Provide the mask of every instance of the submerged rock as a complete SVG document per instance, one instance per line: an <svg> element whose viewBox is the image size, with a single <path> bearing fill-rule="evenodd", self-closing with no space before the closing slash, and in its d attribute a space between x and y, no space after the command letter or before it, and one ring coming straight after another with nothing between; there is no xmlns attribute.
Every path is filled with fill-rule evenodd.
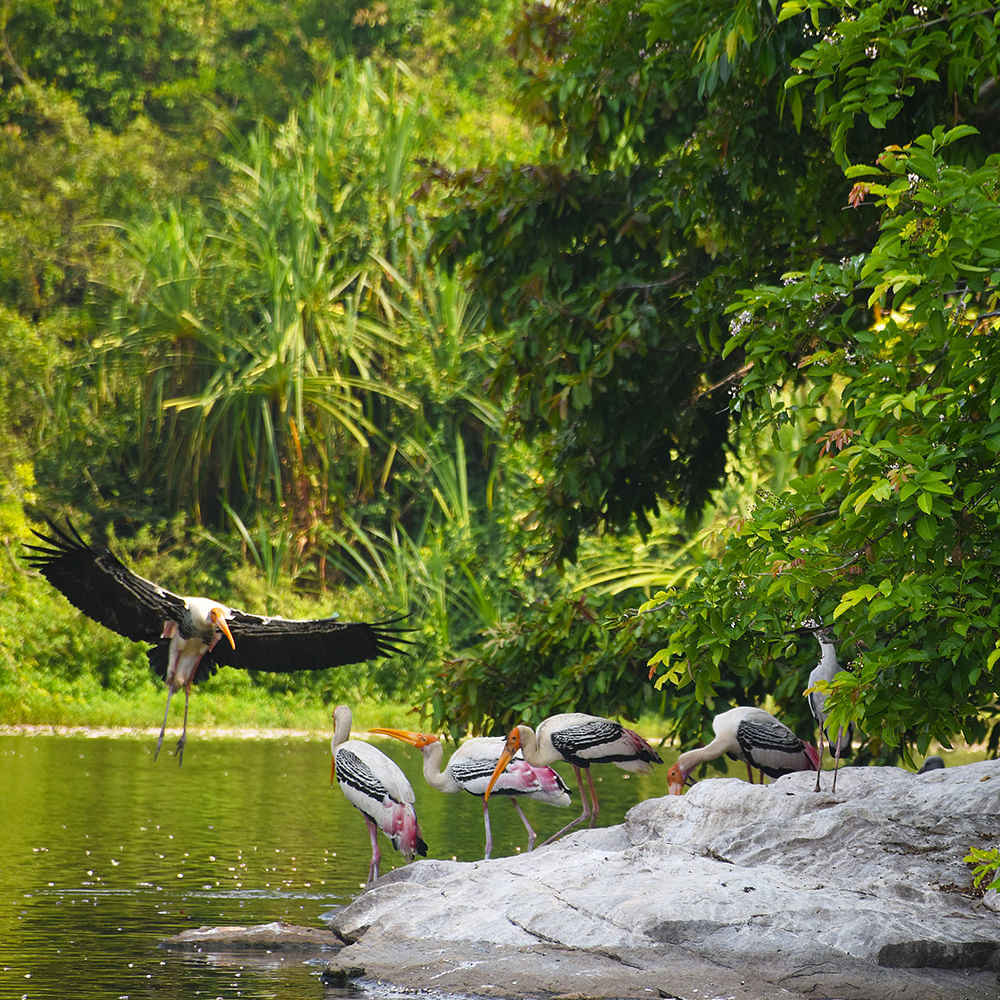
<svg viewBox="0 0 1000 1000"><path fill-rule="evenodd" d="M296 950L319 953L324 951L340 949L342 942L329 930L292 925L282 921L275 921L264 925L242 926L237 925L188 929L164 941L162 946L174 950L209 952L266 951Z"/></svg>
<svg viewBox="0 0 1000 1000"><path fill-rule="evenodd" d="M392 872L332 918L331 928L347 945L331 963L331 969L364 968L367 975L406 986L494 996L679 997L837 997L846 1000L946 1000L1000 998L1000 894L975 891L964 857L970 848L996 845L1000 812L1000 761L986 761L917 775L895 768L841 768L837 794L812 792L815 775L791 774L764 787L729 778L701 781L684 796L649 800L631 809L622 826L576 833L530 854L474 863L424 861Z"/></svg>

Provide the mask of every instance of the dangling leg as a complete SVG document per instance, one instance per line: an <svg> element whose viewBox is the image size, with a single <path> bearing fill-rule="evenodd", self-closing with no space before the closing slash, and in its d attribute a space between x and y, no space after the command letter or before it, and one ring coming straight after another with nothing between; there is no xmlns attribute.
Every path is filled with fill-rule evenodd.
<svg viewBox="0 0 1000 1000"><path fill-rule="evenodd" d="M176 754L178 758L178 765L182 766L183 753L186 743L186 731L190 693L191 689L191 682L184 686L185 698L185 706L182 733L176 748Z"/></svg>
<svg viewBox="0 0 1000 1000"><path fill-rule="evenodd" d="M491 826L487 800L483 799L483 809L485 833L486 838L484 860L490 859L493 845L492 840Z"/></svg>
<svg viewBox="0 0 1000 1000"><path fill-rule="evenodd" d="M162 746L169 710L170 702L173 692L173 688L168 683L168 692L164 717L154 755L154 760L156 760Z"/></svg>
<svg viewBox="0 0 1000 1000"><path fill-rule="evenodd" d="M590 805L586 794L584 790L582 773L580 768L574 765L574 769L576 773L580 797L583 804L583 811L580 816L573 820L546 840L539 846L544 846L550 843L580 823L590 815Z"/></svg>
<svg viewBox="0 0 1000 1000"><path fill-rule="evenodd" d="M530 823L519 805L516 798L511 798L511 801L523 824L528 832L529 837L528 844L528 852L532 850L537 836Z"/></svg>
<svg viewBox="0 0 1000 1000"><path fill-rule="evenodd" d="M372 849L372 854L366 887L370 887L378 878L381 857L379 844L377 839L378 829L375 823L368 816L363 815L370 837Z"/></svg>

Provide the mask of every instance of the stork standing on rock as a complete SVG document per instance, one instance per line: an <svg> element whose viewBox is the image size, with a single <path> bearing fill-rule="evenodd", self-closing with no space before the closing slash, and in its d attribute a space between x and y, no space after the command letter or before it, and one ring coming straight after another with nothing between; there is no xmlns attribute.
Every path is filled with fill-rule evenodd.
<svg viewBox="0 0 1000 1000"><path fill-rule="evenodd" d="M597 796L590 770L591 764L612 763L624 770L641 774L651 773L653 763L662 763L660 756L639 734L610 719L579 713L564 713L547 718L534 730L525 724L512 728L487 788L484 799L488 798L508 764L520 750L528 763L535 766L544 766L564 761L572 765L575 771L583 808L582 814L544 842L549 843L589 817L589 826L593 826L599 811ZM589 800L583 784L583 771L588 772Z"/></svg>
<svg viewBox="0 0 1000 1000"><path fill-rule="evenodd" d="M827 696L825 692L815 689L818 682L831 682L842 669L838 661L831 628L808 623L795 631L802 633L811 633L820 645L820 660L810 674L806 695L810 710L819 728L818 748L820 761L814 790L819 793L824 739L828 745L835 762L834 773L831 790L835 793L840 760L843 755L850 753L853 736L853 724L838 729L835 739L830 737L826 725L827 714L825 707Z"/></svg>
<svg viewBox="0 0 1000 1000"><path fill-rule="evenodd" d="M713 721L714 739L706 746L693 749L682 754L668 772L669 794L680 794L690 778L692 772L700 765L724 755L746 764L748 780L754 784L753 768L759 769L761 784L764 776L777 777L794 771L815 770L819 768L819 757L815 748L798 737L786 726L768 712L755 707L743 706L731 709L716 716Z"/></svg>
<svg viewBox="0 0 1000 1000"><path fill-rule="evenodd" d="M436 735L386 728L373 728L368 732L392 736L419 749L422 753L424 778L430 786L444 793L465 791L482 799L486 841L484 859L490 859L493 845L488 803L485 796L490 779L507 744L503 737L480 737L469 739L460 744L443 767L443 745ZM492 794L509 796L513 806L528 832L528 850L531 851L537 835L517 801L520 796L556 806L570 806L571 794L561 776L550 767L530 765L521 754L517 754L502 772L492 790Z"/></svg>
<svg viewBox="0 0 1000 1000"><path fill-rule="evenodd" d="M426 856L428 848L422 838L415 809L415 796L411 785L398 765L378 749L363 741L350 739L353 713L346 705L339 705L333 713L334 731L331 743L331 786L335 778L348 801L361 812L371 839L372 854L367 882L369 886L378 879L381 856L377 831L382 831L409 863L416 855Z"/></svg>
<svg viewBox="0 0 1000 1000"><path fill-rule="evenodd" d="M153 672L165 680L169 694L154 758L161 750L172 694L185 691L184 727L176 749L178 764L182 764L191 686L211 676L219 665L278 673L328 668L403 652L396 643L407 643L395 621L368 623L343 622L336 618L296 620L247 614L209 598L180 596L132 572L110 550L92 548L69 522L65 531L50 521L51 535L33 532L43 545L28 545L28 561L81 612L105 627L132 640L153 643L146 653Z"/></svg>

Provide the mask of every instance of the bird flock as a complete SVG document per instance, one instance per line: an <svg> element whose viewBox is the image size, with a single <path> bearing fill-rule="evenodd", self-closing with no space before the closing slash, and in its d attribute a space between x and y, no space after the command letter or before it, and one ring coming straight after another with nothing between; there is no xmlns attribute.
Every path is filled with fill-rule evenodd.
<svg viewBox="0 0 1000 1000"><path fill-rule="evenodd" d="M28 546L27 561L84 614L105 627L132 640L149 643L146 653L152 671L166 682L167 700L154 758L162 747L172 695L184 691L184 725L176 749L177 764L183 763L191 688L222 666L276 672L320 669L404 653L409 641L402 617L376 622L345 622L336 617L306 620L249 614L208 598L178 595L128 569L109 549L91 547L68 521L64 529L49 521L49 533L35 531L38 542ZM444 747L438 735L378 727L369 732L397 739L421 751L425 782L442 793L465 792L482 800L486 860L494 851L489 809L490 796L508 797L528 833L527 850L533 849L538 836L518 803L525 798L565 809L572 803L572 791L552 765L562 763L573 768L582 808L581 813L544 841L548 844L586 821L593 827L600 809L590 768L597 764L612 764L630 773L647 774L663 759L643 737L612 719L575 712L550 716L534 728L520 723L504 737L475 737L462 742L444 764ZM705 745L683 752L667 771L669 794L680 795L701 765L724 756L745 764L749 783L800 771L814 771L819 792L824 743L834 760L831 791L835 792L841 760L852 752L853 726L830 732L825 702L830 684L841 670L831 630L809 619L792 634L812 634L821 653L804 693L818 729L817 749L759 706L738 706L719 713L712 722L714 738ZM361 812L372 843L368 885L377 881L381 858L378 835L380 830L407 861L429 853L417 820L415 793L399 766L369 741L351 738L352 713L342 704L334 710L331 746L331 786L336 781L348 801ZM927 759L926 768L944 766L937 757Z"/></svg>

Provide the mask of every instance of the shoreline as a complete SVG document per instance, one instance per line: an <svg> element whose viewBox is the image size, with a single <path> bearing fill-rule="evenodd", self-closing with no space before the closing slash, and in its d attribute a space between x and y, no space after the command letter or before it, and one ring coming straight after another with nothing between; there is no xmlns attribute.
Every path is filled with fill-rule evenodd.
<svg viewBox="0 0 1000 1000"><path fill-rule="evenodd" d="M83 724L3 723L0 727L0 735L21 735L84 736L90 738L125 738L159 736L160 728L155 726L92 726ZM188 725L188 734L203 739L273 740L288 739L307 740L314 739L330 739L330 729L306 729L286 727L197 727ZM986 743L973 745L956 741L949 749L934 742L927 753L947 756L951 754L987 754ZM180 726L167 726L164 737L179 737L182 730ZM363 729L352 731L352 738L368 740L369 734Z"/></svg>
<svg viewBox="0 0 1000 1000"><path fill-rule="evenodd" d="M19 735L84 736L90 738L120 738L157 737L160 731L159 727L137 727L123 726L119 727L55 724L0 724L0 735ZM188 737L196 736L200 739L304 739L330 738L327 730L311 730L287 728L268 728L246 727L237 728L217 727L199 728L188 725ZM182 731L180 726L165 729L165 737L179 737Z"/></svg>

